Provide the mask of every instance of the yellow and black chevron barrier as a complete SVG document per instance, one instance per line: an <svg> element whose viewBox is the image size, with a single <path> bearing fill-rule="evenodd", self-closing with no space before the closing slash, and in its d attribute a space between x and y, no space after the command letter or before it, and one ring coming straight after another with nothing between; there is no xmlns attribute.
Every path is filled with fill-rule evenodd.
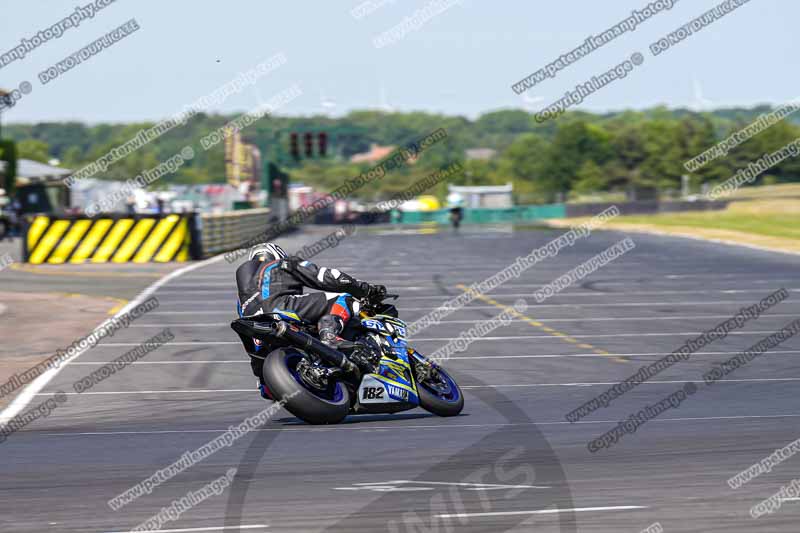
<svg viewBox="0 0 800 533"><path fill-rule="evenodd" d="M199 239L196 234L193 214L184 215L172 214L163 216L154 215L116 216L91 218L80 216L35 216L28 222L23 247L24 256L27 262L34 264L129 262L135 263L181 261L198 258Z"/></svg>

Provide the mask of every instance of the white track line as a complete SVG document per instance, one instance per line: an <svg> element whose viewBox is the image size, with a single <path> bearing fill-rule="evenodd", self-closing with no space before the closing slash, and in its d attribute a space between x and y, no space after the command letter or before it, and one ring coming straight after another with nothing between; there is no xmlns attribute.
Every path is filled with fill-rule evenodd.
<svg viewBox="0 0 800 533"><path fill-rule="evenodd" d="M562 383L544 383L522 384L502 384L488 385L460 386L461 389L509 388L530 387L575 387L606 386L615 385L620 382L584 382ZM724 379L713 382L716 384L775 382L799 382L800 378L744 378L740 379ZM685 384L689 379L681 380L649 380L639 385L681 384Z"/></svg>
<svg viewBox="0 0 800 533"><path fill-rule="evenodd" d="M601 334L580 334L570 335L570 337L577 339L606 338L635 337L658 337L681 336L697 336L704 332L697 331L695 332L675 332L653 333L623 333ZM487 336L476 339L472 342L507 340L540 339L558 338L551 335L525 335L521 336ZM775 333L774 329L763 331L749 331L729 332L728 336L740 336L771 335ZM441 337L437 338L430 338L410 339L411 342L452 341L453 337ZM131 344L135 346L139 344Z"/></svg>
<svg viewBox="0 0 800 533"><path fill-rule="evenodd" d="M753 303L748 300L728 300L724 301L702 301L680 302L635 302L613 303L571 304L529 304L529 312L535 313L535 309L556 308L574 308L578 309L600 307L654 307L659 306L670 307L693 306L734 305L740 306ZM147 314L151 315L182 314L217 314L235 316L235 311L233 303L229 308L197 311L152 311ZM456 309L452 312L476 310L497 310L496 306L467 305L461 308ZM401 313L411 311L433 311L438 306L424 307L403 307L401 302L398 308ZM182 301L165 301L164 304L198 305L198 300L184 300ZM784 306L800 303L800 299L796 301L787 300L780 304Z"/></svg>
<svg viewBox="0 0 800 533"><path fill-rule="evenodd" d="M627 321L660 321L683 320L720 319L729 319L731 315L692 315L690 316L668 316L646 317L615 317L593 318L536 318L540 322L546 323L555 322L563 323L580 322L607 322L624 320ZM170 327L229 327L230 322L199 323L185 322L187 323L170 323ZM483 322L486 319L478 320L441 320L437 324L474 324ZM164 323L143 323L141 324L131 324L128 328L164 328ZM790 313L765 314L760 317L783 318L795 318L799 315ZM511 319L511 323L527 322L526 320L518 319Z"/></svg>
<svg viewBox="0 0 800 533"><path fill-rule="evenodd" d="M466 518L489 517L507 516L530 515L555 514L576 512L589 512L612 511L648 509L644 506L610 506L606 507L592 507L564 509L549 509L526 511L485 512L477 513L440 514L434 516L437 518Z"/></svg>
<svg viewBox="0 0 800 533"><path fill-rule="evenodd" d="M361 431L388 430L396 431L403 430L434 429L479 429L509 427L542 426L562 426L599 425L617 424L620 420L603 420L591 421L581 420L577 422L555 421L517 423L463 424L445 423L421 425L405 425L397 424L385 426L365 425L361 427L355 427L351 424L341 424L337 426L309 426L303 425L259 428L251 431L256 432L277 432L284 431L288 432ZM221 429L189 430L111 431L79 432L36 432L37 436L54 436L58 437L73 436L116 436L178 434L215 434L224 433L228 428ZM767 420L800 418L800 414L781 414L779 415L749 415L704 417L658 418L652 419L648 423L693 422L698 421L703 422L729 420L746 420L763 419ZM353 420L358 420L357 416L353 416ZM25 433L29 431L23 430L19 433Z"/></svg>
<svg viewBox="0 0 800 533"><path fill-rule="evenodd" d="M554 358L591 358L608 359L608 355L593 353L579 353L577 354L552 354L530 355L489 355L454 357L449 357L447 361L456 360L464 360L505 359ZM618 357L664 357L671 354L660 352L620 353L615 352L611 355ZM700 356L736 355L742 352L724 351L718 352L696 352L692 354L692 358ZM800 354L799 350L778 350L766 352L759 357L763 357L779 355ZM107 362L100 362L97 364L107 364Z"/></svg>
<svg viewBox="0 0 800 533"><path fill-rule="evenodd" d="M229 297L235 293L233 287L228 290L222 289L218 290L210 289L188 289L181 291L162 291L161 294L165 296L174 295L179 295L184 296L188 293L197 294L218 294ZM611 292L579 293L567 293L561 292L556 297L567 297L572 295L583 296L587 295L608 297L619 296L649 296L645 293L639 294L635 293ZM409 296L402 295L398 301L423 300L434 300L443 301L454 296L438 294L431 295ZM532 292L510 293L497 293L489 292L485 294L496 299L507 298L533 297ZM704 292L726 294L731 292L727 290L723 291L704 291L680 291L657 293L665 295L677 295L696 294ZM786 289L790 292L800 292L800 289ZM763 293L766 291L754 291L758 293Z"/></svg>
<svg viewBox="0 0 800 533"><path fill-rule="evenodd" d="M549 486L523 485L508 485L479 483L457 482L419 481L421 480L392 480L394 481L382 482L375 482L355 483L355 485L360 486L382 485L389 484L421 484L447 486L451 486L474 487L479 488L486 487L510 489L545 489L552 488Z"/></svg>
<svg viewBox="0 0 800 533"><path fill-rule="evenodd" d="M86 349L79 350L75 355L66 360L58 367L46 371L26 386L0 414L0 424L6 423L22 411L58 373L62 370L71 362L90 349L88 346ZM170 280L197 269L219 261L224 258L223 254L203 261L186 266L171 272L149 286L115 314L115 318L121 316L142 303Z"/></svg>
<svg viewBox="0 0 800 533"><path fill-rule="evenodd" d="M625 333L603 334L583 334L569 335L575 339L643 337L697 336L703 332L667 332L665 333ZM550 334L542 335L502 336L487 336L475 339L473 342L525 340L532 339L555 339L559 337ZM170 341L169 346L193 346L216 345L241 345L241 341L204 341ZM728 336L747 336L768 335L775 334L774 330L766 331L729 332ZM99 344L94 348L103 347L137 347L141 343L132 343L120 342L118 343L105 343ZM411 342L439 342L452 341L453 337L439 337L437 338L427 338L411 339Z"/></svg>
<svg viewBox="0 0 800 533"><path fill-rule="evenodd" d="M734 278L739 282L746 283L773 283L787 281L797 281L797 278L786 277L771 279L755 278L757 279L748 279L748 276L752 276L752 272L744 272L740 273L694 273L672 274L661 274L653 275L651 280L666 279L670 280L692 278L710 278L714 281L723 278L731 279ZM202 280L218 281L223 278L233 278L234 274L233 270L229 271L219 271L215 273L201 274L194 276L193 279ZM394 272L398 278L419 277L419 272L410 273L406 272ZM359 267L356 265L347 265L336 262L339 269L343 271L354 270ZM506 263L498 264L500 270L514 261L512 259ZM632 282L620 281L614 282L602 282L610 284L624 284ZM380 267L372 272L382 272ZM398 282L408 281L398 279ZM486 272L492 271L490 267ZM393 279L391 278L381 278L384 279ZM510 286L510 284L503 286Z"/></svg>
<svg viewBox="0 0 800 533"><path fill-rule="evenodd" d="M168 346L200 346L223 345L242 345L241 341L170 341ZM127 347L138 346L142 343L129 343L121 342L119 343L104 343L96 345L94 348L104 347Z"/></svg>
<svg viewBox="0 0 800 533"><path fill-rule="evenodd" d="M151 365L187 364L249 364L248 360L184 360L162 361L145 361L141 360L130 363L130 366ZM108 361L81 361L79 362L73 362L72 365L75 366L79 365L86 366L103 365L108 364Z"/></svg>
<svg viewBox="0 0 800 533"><path fill-rule="evenodd" d="M187 533L213 531L236 530L263 529L270 527L267 525L257 524L255 525L225 526L215 527L193 528L175 529L149 530L153 533ZM120 532L108 532L111 533L132 533L129 531L122 531Z"/></svg>
<svg viewBox="0 0 800 533"><path fill-rule="evenodd" d="M102 396L159 394L225 393L253 393L254 389L248 388L246 389L187 389L165 390L122 391L72 392L64 392L68 396L72 395L89 396L93 395ZM459 387L464 390L473 389L520 388L555 387L576 387L609 386L618 384L618 382L571 382L569 383L539 383L515 384L469 385ZM716 381L715 384L749 383L800 382L800 378L751 378L749 379L727 379ZM692 380L685 379L681 380L651 380L641 383L640 385L682 384ZM39 393L38 396L48 396L48 393Z"/></svg>
<svg viewBox="0 0 800 533"><path fill-rule="evenodd" d="M762 294L766 291L762 289L715 289L681 290L624 291L616 292L580 291L560 292L558 296L637 296L699 294ZM170 285L170 288L183 289L179 291L163 291L162 294L184 294L206 289L212 292L224 292L230 294L235 292L233 281L220 283L204 284ZM421 285L417 284L408 286L394 285L390 286L393 292L429 290L436 293L438 286L434 285ZM546 284L509 284L501 286L505 289L523 289L527 288L534 289L544 287ZM524 296L530 293L506 293L489 291L486 295L496 297L511 296ZM409 296L404 299L417 298L445 298L447 295L436 294L428 296ZM800 292L800 288L786 288L790 292ZM211 287L225 287L228 289L211 289ZM770 283L777 284L778 280L771 280ZM604 286L613 282L603 282ZM796 282L796 280L782 280ZM465 285L471 283L467 281Z"/></svg>
<svg viewBox="0 0 800 533"><path fill-rule="evenodd" d="M188 322L186 323L169 323L169 327L205 327L203 328L212 327L229 327L231 322L207 323L196 323ZM143 324L132 324L127 327L131 328L165 328L165 323L145 323Z"/></svg>
<svg viewBox="0 0 800 533"><path fill-rule="evenodd" d="M230 281L219 282L217 283L200 283L196 284L192 283L180 284L170 284L169 289L180 289L187 290L221 287L230 289L230 292L235 292L235 281L233 277L233 272L229 275L225 277L230 277ZM424 285L414 284L401 287L403 288L410 288L417 287L419 291L422 288L436 289L437 285ZM393 288L401 288L400 285L393 285ZM220 277L215 278L220 280ZM221 289L213 289L216 290L223 290Z"/></svg>
<svg viewBox="0 0 800 533"><path fill-rule="evenodd" d="M152 311L147 314L168 315L206 315L210 314L215 315L226 315L231 317L231 319L236 318L236 313L233 308L228 310L208 311ZM191 302L186 300L185 304L189 304ZM194 305L198 304L195 300ZM172 303L177 303L175 302L169 302Z"/></svg>
<svg viewBox="0 0 800 533"><path fill-rule="evenodd" d="M450 357L447 361L461 360L523 359L568 358L589 358L608 359L607 355L592 353L580 353L576 354L551 354L529 355L487 355L455 357ZM238 359L234 360L178 360L150 361L141 360L131 363L132 366L143 365L182 364L250 364L247 360ZM616 357L666 356L670 354L661 352L640 353L613 353ZM702 356L735 355L741 352L723 351L719 352L694 352L691 357ZM796 355L800 354L799 350L767 351L760 357L792 354ZM76 361L71 364L88 366L108 364L108 361Z"/></svg>
<svg viewBox="0 0 800 533"><path fill-rule="evenodd" d="M103 392L99 391L91 392L84 392L80 393L70 391L63 393L68 396L113 396L136 395L161 394L188 394L199 393L205 394L244 393L251 393L256 389L250 388L248 389L198 389L176 390L155 390L133 391L113 391ZM37 393L36 396L50 396L50 393Z"/></svg>

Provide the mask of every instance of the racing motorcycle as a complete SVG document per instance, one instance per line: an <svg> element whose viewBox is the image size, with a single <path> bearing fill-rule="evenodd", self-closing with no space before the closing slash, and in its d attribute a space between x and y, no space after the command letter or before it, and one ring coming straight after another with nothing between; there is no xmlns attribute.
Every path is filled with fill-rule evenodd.
<svg viewBox="0 0 800 533"><path fill-rule="evenodd" d="M396 307L384 300L396 299L398 295L383 295L379 301L362 300L358 319L351 319L340 337L345 340L335 349L317 339L315 326L304 322L292 313L279 312L234 320L230 325L241 339L255 369L259 367L270 399L284 402L284 407L295 416L311 424L329 424L341 422L348 414L394 413L420 407L441 417L457 416L464 407L463 395L455 380L435 361L429 360L408 345L406 337L406 324L399 319ZM253 339L263 343L259 349Z"/></svg>

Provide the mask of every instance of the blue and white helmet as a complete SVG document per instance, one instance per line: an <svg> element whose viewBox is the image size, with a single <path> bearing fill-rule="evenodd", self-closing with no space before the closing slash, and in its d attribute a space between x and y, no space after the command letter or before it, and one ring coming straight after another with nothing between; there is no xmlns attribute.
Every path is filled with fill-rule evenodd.
<svg viewBox="0 0 800 533"><path fill-rule="evenodd" d="M279 245L272 243L261 243L251 248L249 255L249 260L252 260L256 258L263 258L270 261L282 259L287 257L286 253Z"/></svg>

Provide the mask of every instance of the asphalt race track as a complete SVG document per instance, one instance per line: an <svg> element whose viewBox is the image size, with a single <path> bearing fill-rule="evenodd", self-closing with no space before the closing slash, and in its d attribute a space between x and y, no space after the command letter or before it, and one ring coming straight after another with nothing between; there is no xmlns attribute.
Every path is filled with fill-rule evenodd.
<svg viewBox="0 0 800 533"><path fill-rule="evenodd" d="M786 502L776 513L753 520L749 509L793 480L797 457L733 491L726 480L800 436L800 339L791 339L710 387L703 383L702 374L800 316L800 257L674 238L632 235L637 248L542 304L536 304L532 292L624 237L621 233L597 232L527 271L421 333L411 343L426 354L480 321L490 319L523 296L530 305L525 315L470 345L446 364L464 389L467 404L461 417L437 418L419 409L395 415L351 417L336 427L307 426L282 409L270 422L115 512L107 501L270 405L259 397L246 357L228 323L235 317L234 266L219 260L172 279L155 293L162 305L66 366L32 402L32 406L64 390L68 401L0 444L0 532L126 532L178 499L237 468L233 485L160 527L164 531L343 532L420 531L639 532L658 522L666 532L797 532L800 502ZM359 234L316 257L316 263L337 268L400 293L400 316L410 323L472 283L480 281L564 232L560 230L511 231L466 229L460 234L386 230ZM709 345L577 423L566 422L565 414L701 333L784 286L791 296L738 331ZM694 381L698 392L605 450L590 454L586 444L632 414L681 388ZM72 383L167 327L176 339L82 394L75 394ZM314 239L312 234L286 241L296 248Z"/></svg>

